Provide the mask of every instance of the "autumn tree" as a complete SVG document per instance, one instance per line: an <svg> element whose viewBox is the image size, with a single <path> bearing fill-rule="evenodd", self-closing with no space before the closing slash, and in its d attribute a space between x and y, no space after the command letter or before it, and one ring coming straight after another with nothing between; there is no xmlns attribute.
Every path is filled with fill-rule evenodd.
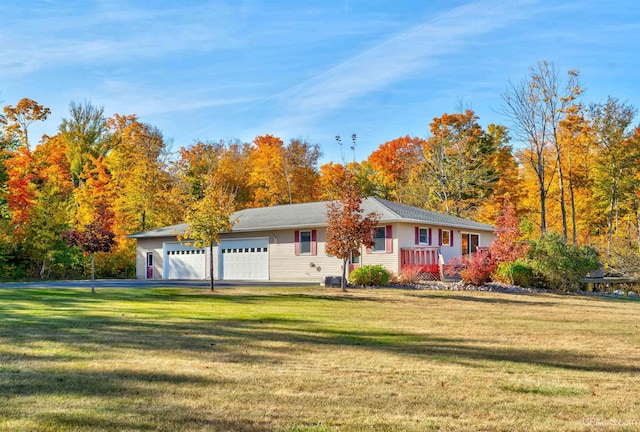
<svg viewBox="0 0 640 432"><path fill-rule="evenodd" d="M70 118L64 118L59 128L61 136L65 140L67 147L67 155L76 187L81 186L80 175L87 163L93 158L105 157L111 146L111 140L103 107L97 107L86 101L83 103L71 102L69 107L70 111Z"/></svg>
<svg viewBox="0 0 640 432"><path fill-rule="evenodd" d="M113 221L113 212L104 205L100 205L93 216L92 222L74 229L65 231L61 234L70 246L80 248L84 254L91 257L91 291L95 294L95 254L99 252L109 252L116 244L115 235L111 229Z"/></svg>
<svg viewBox="0 0 640 432"><path fill-rule="evenodd" d="M489 248L492 258L499 264L503 263L510 264L521 258L525 258L528 248L528 244L523 238L523 234L519 226L519 221L517 217L515 208L511 202L508 194L503 201L501 215L496 221L494 233L497 237L491 244ZM514 282L512 266L509 266L509 275L512 285Z"/></svg>
<svg viewBox="0 0 640 432"><path fill-rule="evenodd" d="M494 225L501 212L505 197L509 197L510 202L514 207L517 216L527 211L522 202L523 197L521 173L510 142L510 137L505 126L490 123L487 127L487 137L495 146L495 151L487 155L486 162L490 167L497 180L489 184L490 190L480 202L474 219Z"/></svg>
<svg viewBox="0 0 640 432"><path fill-rule="evenodd" d="M111 136L111 149L105 159L107 168L110 173L114 196L113 208L116 215L116 227L120 234L143 231L162 226L178 223L182 215L176 210L179 205L168 208L172 203L171 189L174 183L169 173L167 160L169 156L163 134L156 128L139 121L135 115L124 116L116 114L113 118L107 119Z"/></svg>
<svg viewBox="0 0 640 432"><path fill-rule="evenodd" d="M113 205L116 195L110 172L107 167L107 163L104 157L92 157L86 162L83 170L80 174L79 179L84 186L81 188L75 188L73 192L74 206L74 211L71 216L72 224L81 226L90 224L96 218L96 214L101 211L113 216L109 219L111 224L115 216L113 209Z"/></svg>
<svg viewBox="0 0 640 432"><path fill-rule="evenodd" d="M37 187L36 181L39 177L33 159L33 153L26 145L22 145L4 161L4 165L6 172L7 180L5 184L6 190L6 203L10 221L10 225L13 230L12 237L18 241L23 240L27 229L30 224L31 211L35 203Z"/></svg>
<svg viewBox="0 0 640 432"><path fill-rule="evenodd" d="M237 141L226 143L224 150L220 156L219 164L216 175L220 184L233 193L236 209L241 209L249 207L253 201L253 191L250 185L252 150L251 145Z"/></svg>
<svg viewBox="0 0 640 432"><path fill-rule="evenodd" d="M578 72L573 70L569 71L567 81L561 82L557 67L551 63L542 61L529 68L528 77L516 84L509 82L508 90L502 95L505 106L503 113L512 121L512 130L517 138L529 147L520 153L521 157L533 170L537 178L540 210L540 228L543 236L547 230L547 200L549 188L556 172L559 185L559 195L562 218L563 236L567 240L567 220L564 193L564 176L562 170L562 150L561 141L558 136L560 123L566 114L566 110L581 92L578 82Z"/></svg>
<svg viewBox="0 0 640 432"><path fill-rule="evenodd" d="M321 153L318 145L312 144L294 139L286 147L280 138L270 135L255 137L252 155L250 182L254 195L254 203L256 207L307 202L315 200L317 195L317 183L318 176L317 163Z"/></svg>
<svg viewBox="0 0 640 432"><path fill-rule="evenodd" d="M173 165L175 174L180 182L181 192L192 199L198 200L203 198L206 186L210 181L212 176L217 172L220 165L220 160L224 151L224 142L199 141L188 147L181 147L179 151L179 158Z"/></svg>
<svg viewBox="0 0 640 432"><path fill-rule="evenodd" d="M421 177L428 192L429 206L454 216L470 217L475 213L480 202L491 190L497 179L496 173L492 166L487 163L488 158L496 152L496 145L477 122L478 118L473 111L467 109L464 113L452 114L445 114L438 118L434 118L431 124L431 135L424 145L424 160Z"/></svg>
<svg viewBox="0 0 640 432"><path fill-rule="evenodd" d="M368 161L375 172L374 176L374 180L379 186L381 198L397 200L402 196L404 189L409 181L411 173L418 164L422 162L422 151L425 144L425 140L415 137L409 137L408 135L387 142L381 145L368 157Z"/></svg>
<svg viewBox="0 0 640 432"><path fill-rule="evenodd" d="M222 141L217 142L207 141L199 141L188 147L182 147L179 151L180 157L170 167L177 185L173 192L180 194L188 202L201 199L207 184L214 178L235 196L236 208L241 209L253 204L253 191L250 185L253 151L250 145L238 141L229 143Z"/></svg>
<svg viewBox="0 0 640 432"><path fill-rule="evenodd" d="M593 199L592 191L593 177L593 161L594 155L591 124L585 115L585 108L581 103L576 103L567 108L565 117L560 121L558 137L561 142L564 170L565 176L568 184L571 219L571 236L573 245L577 245L579 238L586 239L595 226L597 219L595 207L590 204Z"/></svg>
<svg viewBox="0 0 640 432"><path fill-rule="evenodd" d="M640 150L637 143L633 138L631 127L634 118L637 112L636 108L615 98L610 97L603 103L589 105L589 116L593 133L593 138L597 154L595 161L596 175L594 184L599 201L608 207L607 215L607 254L609 256L616 226L615 221L623 201L637 194L637 182L638 166Z"/></svg>
<svg viewBox="0 0 640 432"><path fill-rule="evenodd" d="M331 162L321 165L319 169L320 176L319 181L320 195L320 199L325 200L332 200L339 199L342 195L341 185L345 184L345 178L347 174L346 168L343 164Z"/></svg>
<svg viewBox="0 0 640 432"><path fill-rule="evenodd" d="M363 216L361 189L357 185L354 173L347 169L340 181L339 188L341 192L341 199L330 201L327 205L326 253L342 260L342 275L341 284L342 292L346 291L346 271L349 259L353 256L359 256L361 246L374 247L373 232L377 225L380 216L375 211ZM340 137L336 137L341 146ZM355 147L355 134L353 139Z"/></svg>
<svg viewBox="0 0 640 432"><path fill-rule="evenodd" d="M307 202L312 202L318 200L318 181L319 177L318 168L318 163L321 153L319 145L306 142L299 139L292 139L284 150L283 164L284 176L286 182L289 204Z"/></svg>
<svg viewBox="0 0 640 432"><path fill-rule="evenodd" d="M196 248L208 247L209 251L210 290L214 290L213 246L218 243L220 234L231 230L236 221L231 217L234 210L234 196L212 179L205 189L203 198L195 202L189 209L186 216L187 230L184 234L179 236L179 240L193 243Z"/></svg>
<svg viewBox="0 0 640 432"><path fill-rule="evenodd" d="M6 142L7 141L19 140L25 146L30 150L30 144L28 134L28 129L31 124L37 121L44 121L51 113L50 109L39 104L35 101L27 98L22 98L15 107L8 105L3 108L4 116L3 123L5 123L4 132Z"/></svg>
<svg viewBox="0 0 640 432"><path fill-rule="evenodd" d="M279 204L284 204L289 202L289 197L284 167L284 144L281 139L272 135L257 136L253 142L253 149L250 179L250 184L254 192L254 207L260 207L271 206Z"/></svg>
<svg viewBox="0 0 640 432"><path fill-rule="evenodd" d="M73 188L68 161L65 156L66 147L64 142L59 135L52 137L46 137L41 144L36 147L33 157L34 165L38 173L37 187L34 198L34 203L31 213L31 221L26 231L26 239L32 252L38 256L34 257L42 263L40 270L40 277L44 278L47 271L52 266L46 262L53 262L56 251L63 249L61 243L61 233L69 226L72 204Z"/></svg>

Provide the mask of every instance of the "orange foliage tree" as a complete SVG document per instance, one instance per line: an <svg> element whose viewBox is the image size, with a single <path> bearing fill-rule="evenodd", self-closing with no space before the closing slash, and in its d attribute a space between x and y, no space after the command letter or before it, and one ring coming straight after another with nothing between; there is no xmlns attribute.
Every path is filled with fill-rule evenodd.
<svg viewBox="0 0 640 432"><path fill-rule="evenodd" d="M31 211L35 204L35 200L37 188L36 181L39 177L34 166L33 155L29 148L25 145L21 145L4 163L8 179L6 180L7 204L10 214L10 222L15 238L22 240L30 223Z"/></svg>
<svg viewBox="0 0 640 432"><path fill-rule="evenodd" d="M5 118L2 122L6 124L4 129L5 133L5 140L10 141L17 139L29 150L30 146L28 134L28 129L31 124L36 121L45 121L51 112L50 109L39 104L34 100L27 98L22 98L15 107L8 105L3 108Z"/></svg>
<svg viewBox="0 0 640 432"><path fill-rule="evenodd" d="M373 212L363 216L363 211L361 207L362 197L352 172L347 170L346 174L339 186L342 193L341 199L332 201L327 204L327 214L326 253L342 260L342 276L341 285L342 291L346 291L346 270L351 256L359 256L361 246L374 247L373 233L380 216Z"/></svg>
<svg viewBox="0 0 640 432"><path fill-rule="evenodd" d="M411 173L422 160L422 154L423 148L426 143L423 139L415 137L409 137L408 135L387 142L381 145L369 156L368 160L375 173L374 182L379 185L379 189L383 198L388 199L397 199L399 195L402 195L402 189L409 181Z"/></svg>

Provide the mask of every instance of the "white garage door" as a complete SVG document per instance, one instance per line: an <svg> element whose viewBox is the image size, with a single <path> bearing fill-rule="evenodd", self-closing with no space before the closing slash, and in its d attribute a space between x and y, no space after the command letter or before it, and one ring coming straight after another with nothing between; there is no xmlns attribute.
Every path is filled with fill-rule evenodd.
<svg viewBox="0 0 640 432"><path fill-rule="evenodd" d="M268 280L269 276L268 267L269 263L268 256L268 238L262 238L258 239L248 239L224 240L220 243L219 254L221 273L221 278L228 280Z"/></svg>
<svg viewBox="0 0 640 432"><path fill-rule="evenodd" d="M206 271L206 250L203 248L194 248L186 245L178 244L164 244L164 250L165 258L163 271L165 279L192 279L201 280L207 278Z"/></svg>

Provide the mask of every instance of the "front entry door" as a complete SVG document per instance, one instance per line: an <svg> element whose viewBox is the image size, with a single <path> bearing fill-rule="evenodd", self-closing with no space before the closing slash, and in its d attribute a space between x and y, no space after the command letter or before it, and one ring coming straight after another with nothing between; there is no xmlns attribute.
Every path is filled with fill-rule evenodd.
<svg viewBox="0 0 640 432"><path fill-rule="evenodd" d="M153 268L154 264L154 257L153 252L148 252L146 256L146 278L149 279L153 279L154 277L154 272Z"/></svg>

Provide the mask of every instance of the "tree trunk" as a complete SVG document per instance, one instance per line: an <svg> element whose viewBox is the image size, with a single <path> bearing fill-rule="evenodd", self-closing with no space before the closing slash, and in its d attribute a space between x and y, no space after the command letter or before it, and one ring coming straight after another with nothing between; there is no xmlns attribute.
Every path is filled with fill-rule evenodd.
<svg viewBox="0 0 640 432"><path fill-rule="evenodd" d="M572 227L572 241L574 246L577 245L577 231L576 216L575 201L575 197L573 185L573 179L571 165L571 160L569 157L569 180L570 202L571 207Z"/></svg>
<svg viewBox="0 0 640 432"><path fill-rule="evenodd" d="M573 245L577 245L577 228L576 217L575 202L575 198L573 186L570 181L570 198L571 202L572 222L572 239Z"/></svg>
<svg viewBox="0 0 640 432"><path fill-rule="evenodd" d="M614 180L612 188L610 204L608 225L607 242L607 257L611 257L611 249L613 233L613 226L615 205L617 198L617 182L615 178Z"/></svg>
<svg viewBox="0 0 640 432"><path fill-rule="evenodd" d="M638 209L639 211L638 201L635 201L634 209L636 226L637 232L636 231L637 239L637 250L640 251L640 215Z"/></svg>
<svg viewBox="0 0 640 432"><path fill-rule="evenodd" d="M341 288L343 292L346 292L346 270L348 263L348 258L344 258L343 260L343 264L341 284Z"/></svg>
<svg viewBox="0 0 640 432"><path fill-rule="evenodd" d="M544 237L546 233L546 194L543 182L540 182L540 205L541 217L540 221L541 231L541 236Z"/></svg>
<svg viewBox="0 0 640 432"><path fill-rule="evenodd" d="M560 150L558 149L556 150L558 169L559 189L561 214L562 218L563 236L564 241L566 242L568 241L567 216L565 204L564 189L564 184L562 168L560 156Z"/></svg>
<svg viewBox="0 0 640 432"><path fill-rule="evenodd" d="M45 252L43 259L42 268L41 266L40 274L40 278L43 279L46 271L46 260L47 256Z"/></svg>
<svg viewBox="0 0 640 432"><path fill-rule="evenodd" d="M539 155L537 161L537 173L539 185L541 220L540 218L541 236L544 237L546 233L546 192L544 178L544 163L541 155Z"/></svg>
<svg viewBox="0 0 640 432"><path fill-rule="evenodd" d="M213 262L214 264L213 255L213 242L211 242L209 246L209 257L210 277L210 290L214 292L214 286L215 284L214 279L214 275Z"/></svg>
<svg viewBox="0 0 640 432"><path fill-rule="evenodd" d="M91 256L91 292L95 294L95 256L93 253Z"/></svg>

